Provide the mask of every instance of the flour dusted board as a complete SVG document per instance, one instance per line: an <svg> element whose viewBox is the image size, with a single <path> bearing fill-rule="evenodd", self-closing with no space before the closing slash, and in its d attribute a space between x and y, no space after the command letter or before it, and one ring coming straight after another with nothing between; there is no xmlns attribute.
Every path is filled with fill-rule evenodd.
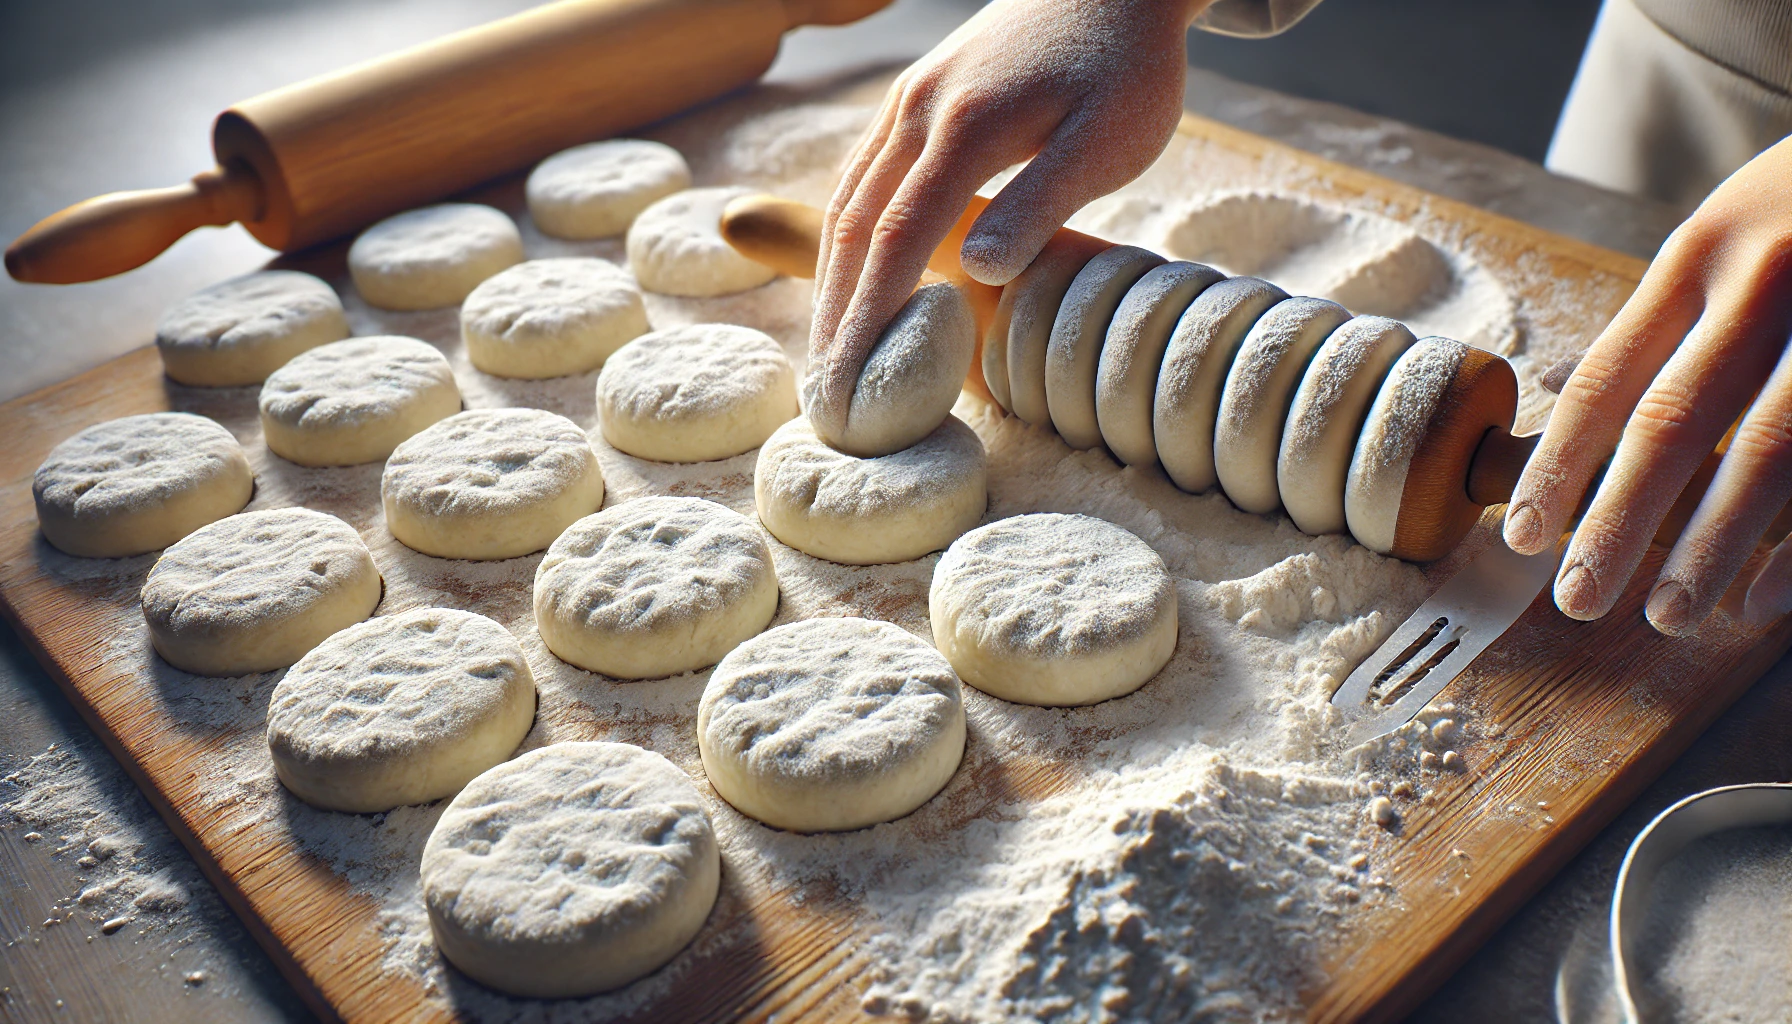
<svg viewBox="0 0 1792 1024"><path fill-rule="evenodd" d="M148 655L134 598L153 557L97 564L58 556L31 525L29 471L55 441L99 419L171 407L214 416L235 432L255 458L258 508L300 503L342 515L366 537L388 581L382 614L435 603L485 612L517 633L542 684L542 713L526 746L573 738L619 738L659 749L695 775L694 710L705 676L623 685L572 670L547 654L528 619L529 583L538 556L499 563L444 563L392 542L378 513L378 466L304 470L267 455L254 420L254 388L206 391L169 384L147 349L0 409L11 447L1 459L0 596L9 615L292 980L321 1013L352 1021L619 1017L688 1021L799 1014L834 1020L950 1003L956 987L1008 988L1031 1012L1045 1013L1055 991L1091 1010L1102 999L1051 959L1110 966L1123 954L1148 967L1180 1004L1119 972L1112 1009L1144 1014L1222 995L1189 966L1300 995L1284 1012L1324 1019L1393 1015L1414 1003L1781 652L1787 630L1763 638L1720 627L1693 641L1665 642L1640 622L1640 589L1602 624L1572 625L1542 604L1451 693L1462 774L1417 773L1412 751L1389 750L1370 775L1396 794L1402 819L1392 835L1364 823L1354 771L1328 738L1324 686L1424 597L1426 576L1335 539L1306 538L1280 519L1241 515L1216 496L1182 496L1156 475L1119 470L1101 453L1079 454L967 400L959 405L991 454L991 518L1038 510L1087 512L1123 524L1163 554L1184 599L1183 639L1168 671L1132 697L1080 712L1020 708L968 693L969 753L955 781L918 814L883 829L819 839L769 832L711 801L724 849L724 895L704 935L665 973L607 1000L535 1005L500 998L441 968L417 924L414 863L438 807L362 817L311 812L272 784L259 724L275 676L203 681L174 672ZM1260 191L1317 200L1375 227L1410 223L1453 260L1458 279L1516 297L1506 336L1524 380L1602 325L1634 284L1640 265L1193 119L1151 173L1091 216L1128 242L1192 246L1182 201ZM654 134L690 155L698 184L749 184L815 203L881 82L824 95L764 89L669 124ZM925 596L934 561L844 570L778 547L782 622L818 614L866 614L926 635ZM504 381L477 373L459 349L453 311L378 315L350 297L354 329L420 335L448 352L472 408L514 404L552 408L596 432L591 374L549 382ZM719 319L763 329L800 358L810 287L783 279L743 296L649 302L655 327ZM634 461L597 441L614 502L656 492L704 496L750 514L752 456L677 468ZM1244 862L1281 866L1299 936L1218 874L1152 856L1202 830ZM1171 912L1140 925L1101 920L1092 903L1169 906L1181 890L1234 901L1255 932L1207 937ZM978 888L973 875L1008 871L1050 842L1090 851L1088 870L1040 869L1024 892ZM995 923L1026 918L1032 970L1006 950L984 949L955 896ZM523 224L528 255L622 255L619 243L556 243ZM913 948L956 919L961 963ZM340 248L300 261L345 288ZM522 218L518 181L479 196ZM905 874L891 852L927 858L928 886ZM1125 760L1152 752L1157 778L1130 778ZM931 980L890 974L893 960L937 969ZM1347 885L1331 876L1359 853L1367 870ZM1533 425L1547 408L1529 386L1524 416Z"/></svg>

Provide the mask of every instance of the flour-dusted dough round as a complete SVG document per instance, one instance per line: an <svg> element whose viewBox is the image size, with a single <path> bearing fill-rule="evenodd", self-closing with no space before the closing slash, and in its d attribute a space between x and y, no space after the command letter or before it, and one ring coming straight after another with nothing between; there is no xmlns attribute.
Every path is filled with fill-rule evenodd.
<svg viewBox="0 0 1792 1024"><path fill-rule="evenodd" d="M1428 337L1415 342L1395 361L1367 414L1354 451L1346 481L1344 500L1346 520L1351 535L1368 549L1385 554L1393 550L1402 497L1412 459L1444 395L1455 378L1469 347L1461 342L1441 337Z"/></svg>
<svg viewBox="0 0 1792 1024"><path fill-rule="evenodd" d="M718 793L741 812L771 826L798 832L843 831L895 820L923 805L945 786L960 764L965 744L965 722L959 681L947 659L924 641L892 624L856 618L819 618L782 625L743 644L722 661L711 676L698 707L697 736L706 774Z"/></svg>
<svg viewBox="0 0 1792 1024"><path fill-rule="evenodd" d="M700 324L649 333L623 347L607 361L596 383L597 404L603 437L617 449L640 458L663 462L686 463L728 458L756 448L780 426L798 414L794 369L776 341L758 330L729 324Z"/></svg>
<svg viewBox="0 0 1792 1024"><path fill-rule="evenodd" d="M1111 321L1099 354L1095 398L1098 427L1107 447L1123 464L1148 467L1158 462L1153 430L1153 406L1159 373L1168 342L1184 311L1203 291L1225 278L1220 272L1202 264L1176 261L1153 267L1126 292Z"/></svg>
<svg viewBox="0 0 1792 1024"><path fill-rule="evenodd" d="M1126 293L1145 273L1166 262L1161 256L1133 246L1114 246L1091 258L1073 280L1054 318L1046 357L1045 380L1048 410L1053 427L1070 447L1086 450L1103 444L1096 409L1096 385L1100 356L1110 322Z"/></svg>
<svg viewBox="0 0 1792 1024"><path fill-rule="evenodd" d="M656 201L639 214L627 231L626 248L630 269L645 290L674 296L707 297L736 293L763 285L778 276L774 269L740 254L721 236L720 225L723 210L732 199L756 193L745 187L711 187L683 190Z"/></svg>
<svg viewBox="0 0 1792 1024"><path fill-rule="evenodd" d="M511 267L485 280L465 299L460 312L461 333L470 362L480 370L500 377L538 379L581 373L599 367L616 349L650 329L643 297L632 277L618 265L594 258L559 258L528 261Z"/></svg>
<svg viewBox="0 0 1792 1024"><path fill-rule="evenodd" d="M446 358L435 347L416 339L397 336L370 336L331 343L298 356L269 377L259 396L260 416L268 449L292 462L309 466L355 465L383 460L403 441L425 427L460 410L461 396Z"/></svg>
<svg viewBox="0 0 1792 1024"><path fill-rule="evenodd" d="M1246 512L1269 513L1281 507L1276 465L1290 399L1312 357L1329 334L1351 317L1344 307L1330 300L1297 296L1276 304L1255 323L1241 345L1222 389L1214 441L1214 467L1221 488L1232 503Z"/></svg>
<svg viewBox="0 0 1792 1024"><path fill-rule="evenodd" d="M987 471L984 447L974 431L956 417L950 416L917 444L893 454L865 459L843 453L818 438L807 418L786 423L761 449L754 474L755 501L761 523L780 541L813 556L845 564L876 564L908 561L941 549L978 523L987 507Z"/></svg>
<svg viewBox="0 0 1792 1024"><path fill-rule="evenodd" d="M711 666L742 642L762 631L777 611L779 588L769 547L753 522L714 501L682 497L647 497L624 502L577 522L552 544L534 576L534 611L540 634L552 653L575 666L618 678L659 678Z"/></svg>
<svg viewBox="0 0 1792 1024"><path fill-rule="evenodd" d="M1003 288L996 319L1006 325L1006 377L1011 411L1031 425L1050 425L1050 417L1045 378L1048 348L1056 315L1073 280L1094 256L1110 247L1110 243L1073 231L1058 231L1026 270Z"/></svg>
<svg viewBox="0 0 1792 1024"><path fill-rule="evenodd" d="M970 304L956 286L942 282L922 286L914 292L881 335L859 371L846 406L841 408L834 392L824 387L825 374L836 372L833 367L813 364L804 381L804 408L820 437L844 452L867 458L894 453L920 442L944 421L960 394L976 349L976 322Z"/></svg>
<svg viewBox="0 0 1792 1024"><path fill-rule="evenodd" d="M1226 280L1207 289L1189 305L1171 336L1160 371L1152 411L1152 427L1160 461L1172 481L1183 490L1197 493L1211 489L1218 481L1214 460L1214 439L1221 394L1239 346L1261 314L1288 296L1275 286L1255 278L1241 277Z"/></svg>
<svg viewBox="0 0 1792 1024"><path fill-rule="evenodd" d="M205 525L240 511L254 492L254 479L242 448L230 432L210 419L192 414L168 412L130 416L91 426L54 447L34 474L32 490L39 525L46 539L59 550L82 557L125 557L166 547Z"/></svg>
<svg viewBox="0 0 1792 1024"><path fill-rule="evenodd" d="M422 310L457 305L483 280L524 259L520 233L507 214L486 205L445 202L408 211L386 218L365 229L354 241L347 255L348 267L357 290L370 305L389 310Z"/></svg>
<svg viewBox="0 0 1792 1024"><path fill-rule="evenodd" d="M267 740L277 777L294 794L315 808L369 814L452 796L477 775L510 757L531 727L536 705L535 683L519 642L504 627L484 616L454 609L428 608L372 619L336 632L296 662L275 687L267 711Z"/></svg>
<svg viewBox="0 0 1792 1024"><path fill-rule="evenodd" d="M268 270L249 274L205 288L170 307L157 324L156 343L168 377L182 384L201 386L233 386L259 383L293 357L311 348L347 337L350 331L340 299L327 283L309 274L284 270Z"/></svg>
<svg viewBox="0 0 1792 1024"><path fill-rule="evenodd" d="M1138 537L1111 523L1081 515L1031 514L1002 520L971 531L954 543L936 566L928 599L935 644L965 682L999 699L1045 706L1086 705L1131 693L1155 675L1173 655L1178 633L1178 592L1160 557Z"/></svg>
<svg viewBox="0 0 1792 1024"><path fill-rule="evenodd" d="M568 148L545 159L529 175L524 189L531 217L545 234L568 239L605 238L623 234L639 214L657 200L690 187L692 173L680 152L662 143L635 139L609 139Z"/></svg>
<svg viewBox="0 0 1792 1024"><path fill-rule="evenodd" d="M567 418L541 409L468 410L440 421L400 444L388 459L381 480L382 501L390 533L409 548L438 557L485 560L517 557L545 548L571 524L602 506L605 485L598 462L582 428Z"/></svg>
<svg viewBox="0 0 1792 1024"><path fill-rule="evenodd" d="M1291 403L1278 456L1277 477L1282 503L1296 526L1308 534L1339 533L1347 528L1344 496L1348 472L1366 414L1391 366L1416 340L1409 329L1397 321L1375 316L1357 316L1332 332L1313 358Z"/></svg>
<svg viewBox="0 0 1792 1024"><path fill-rule="evenodd" d="M661 967L685 947L701 928L716 900L720 878L719 849L701 797L687 776L663 756L631 745L605 742L571 742L536 749L480 774L449 803L425 845L419 869L422 894L437 946L452 964L480 983L517 996L544 998L590 995L620 987Z"/></svg>
<svg viewBox="0 0 1792 1024"><path fill-rule="evenodd" d="M233 676L288 667L333 633L368 617L381 599L382 579L357 531L337 517L302 508L244 512L207 525L166 549L149 572L140 600L154 647L168 663L192 673L210 676Z"/></svg>

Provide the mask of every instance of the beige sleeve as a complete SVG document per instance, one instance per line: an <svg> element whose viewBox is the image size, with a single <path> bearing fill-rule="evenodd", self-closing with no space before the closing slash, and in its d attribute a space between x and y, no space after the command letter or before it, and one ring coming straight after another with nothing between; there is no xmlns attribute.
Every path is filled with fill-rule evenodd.
<svg viewBox="0 0 1792 1024"><path fill-rule="evenodd" d="M1194 27L1217 34L1250 38L1259 38L1277 35L1296 24L1319 4L1322 0L1215 0L1193 23Z"/></svg>

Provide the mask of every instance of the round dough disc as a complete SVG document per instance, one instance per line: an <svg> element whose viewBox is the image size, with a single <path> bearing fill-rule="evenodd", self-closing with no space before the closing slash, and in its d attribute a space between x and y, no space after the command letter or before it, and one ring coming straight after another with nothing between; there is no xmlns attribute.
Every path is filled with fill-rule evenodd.
<svg viewBox="0 0 1792 1024"><path fill-rule="evenodd" d="M924 641L891 624L856 618L817 618L786 624L744 643L716 667L699 702L697 728L700 753L711 784L735 809L768 825L797 832L843 831L895 820L923 805L944 787L960 764L965 744L965 723L959 681L948 661Z"/></svg>
<svg viewBox="0 0 1792 1024"><path fill-rule="evenodd" d="M589 995L618 988L665 965L698 933L714 904L721 879L718 846L701 797L686 775L660 754L621 743L573 742L539 748L491 769L469 783L447 806L426 843L419 866L422 895L437 945L451 963L481 984L516 996L543 998Z"/></svg>
<svg viewBox="0 0 1792 1024"><path fill-rule="evenodd" d="M457 305L484 280L525 258L520 235L510 217L495 208L478 204L444 203L407 211L382 220L363 231L349 248L348 266L357 290L370 305L389 310L422 310Z"/></svg>
<svg viewBox="0 0 1792 1024"><path fill-rule="evenodd" d="M558 258L528 261L509 268L482 282L464 301L460 314L461 332L469 360L478 369L499 377L537 379L580 373L595 369L622 345L650 329L642 295L629 273L616 265L596 258Z"/></svg>
<svg viewBox="0 0 1792 1024"><path fill-rule="evenodd" d="M536 705L536 686L519 642L496 621L463 610L428 608L368 620L335 633L296 662L275 687L267 711L267 738L277 777L289 790L313 807L367 814L452 796L476 776L510 757L531 727Z"/></svg>
<svg viewBox="0 0 1792 1024"><path fill-rule="evenodd" d="M1026 270L1003 288L995 320L1006 325L1007 388L1012 412L1030 425L1051 425L1045 378L1048 348L1055 318L1074 279L1093 257L1111 247L1109 243L1075 231L1059 230Z"/></svg>
<svg viewBox="0 0 1792 1024"><path fill-rule="evenodd" d="M761 449L754 474L755 501L761 523L780 541L809 555L844 564L877 564L909 561L943 548L979 522L987 507L987 473L984 447L974 431L954 416L950 416L920 443L890 455L864 459L841 452L820 440L807 419L799 418L784 425Z"/></svg>
<svg viewBox="0 0 1792 1024"><path fill-rule="evenodd" d="M769 547L758 528L749 519L713 501L682 497L647 497L625 502L579 521L553 543L534 575L534 613L543 641L557 657L581 668L618 678L660 678L707 667L765 628L777 610L779 589Z"/></svg>
<svg viewBox="0 0 1792 1024"><path fill-rule="evenodd" d="M384 460L397 445L423 428L460 410L461 396L447 360L435 347L416 339L397 336L371 336L337 342L306 352L269 376L259 395L260 417L268 449L290 461L307 466L354 465Z"/></svg>
<svg viewBox="0 0 1792 1024"><path fill-rule="evenodd" d="M1447 338L1428 337L1413 344L1394 363L1367 414L1349 467L1344 495L1346 521L1352 537L1369 549L1385 555L1394 549L1399 514L1411 461L1444 395L1456 377L1470 346Z"/></svg>
<svg viewBox="0 0 1792 1024"><path fill-rule="evenodd" d="M1108 449L1124 464L1148 467L1158 462L1152 424L1153 406L1160 366L1172 333L1184 311L1204 290L1225 279L1219 271L1198 263L1175 261L1152 268L1126 292L1110 323L1099 354L1095 393L1095 405L1100 433Z"/></svg>
<svg viewBox="0 0 1792 1024"><path fill-rule="evenodd" d="M1046 356L1045 381L1048 408L1052 425L1069 446L1083 451L1102 445L1095 398L1099 359L1109 325L1126 292L1147 272L1165 262L1161 256L1133 246L1113 246L1089 260L1073 280L1054 319Z"/></svg>
<svg viewBox="0 0 1792 1024"><path fill-rule="evenodd" d="M928 599L935 643L966 683L1003 700L1045 706L1087 705L1131 693L1157 674L1173 655L1178 633L1177 590L1160 557L1140 539L1114 524L1082 515L1030 514L1003 520L970 531L952 545L936 566Z"/></svg>
<svg viewBox="0 0 1792 1024"><path fill-rule="evenodd" d="M154 647L170 665L202 676L232 676L283 668L294 663L330 635L369 616L381 598L382 580L367 548L356 530L336 517L301 507L240 513L207 525L165 550L150 571L140 601Z"/></svg>
<svg viewBox="0 0 1792 1024"><path fill-rule="evenodd" d="M544 549L571 524L602 507L604 482L598 462L583 430L569 419L543 410L511 408L462 412L442 420L400 444L387 461L381 480L382 501L390 533L410 548L437 557L488 560L516 557Z"/></svg>
<svg viewBox="0 0 1792 1024"><path fill-rule="evenodd" d="M663 462L686 463L724 459L752 450L798 413L794 369L776 341L755 329L727 324L700 324L649 333L626 345L607 361L595 384L602 435L614 447L636 457Z"/></svg>
<svg viewBox="0 0 1792 1024"><path fill-rule="evenodd" d="M170 307L157 324L156 343L168 377L182 384L201 386L231 386L257 384L293 357L312 348L350 336L340 298L327 283L311 275L294 271L266 270L228 280L199 291Z"/></svg>
<svg viewBox="0 0 1792 1024"><path fill-rule="evenodd" d="M720 225L723 210L732 199L756 193L752 189L740 187L693 188L659 199L640 213L628 229L626 249L630 267L643 289L673 296L708 297L741 292L767 283L778 275L774 269L740 254L721 236Z"/></svg>
<svg viewBox="0 0 1792 1024"><path fill-rule="evenodd" d="M59 550L82 557L124 557L166 547L205 525L240 511L254 494L254 479L244 452L232 434L214 421L194 414L168 412L125 417L92 426L56 445L35 472L32 489L38 521L46 539Z"/></svg>
<svg viewBox="0 0 1792 1024"><path fill-rule="evenodd" d="M545 234L566 239L605 238L623 234L642 211L659 199L690 187L691 171L678 150L658 142L634 139L609 139L568 148L545 159L530 174L524 187L531 217Z"/></svg>

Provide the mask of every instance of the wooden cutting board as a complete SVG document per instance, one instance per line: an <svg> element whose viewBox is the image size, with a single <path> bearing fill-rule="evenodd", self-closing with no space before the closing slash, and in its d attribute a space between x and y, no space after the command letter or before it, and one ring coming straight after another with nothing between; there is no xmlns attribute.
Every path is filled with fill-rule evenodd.
<svg viewBox="0 0 1792 1024"><path fill-rule="evenodd" d="M1568 621L1543 599L1446 694L1468 718L1495 724L1460 747L1470 771L1437 776L1373 852L1388 895L1355 908L1324 960L1324 981L1304 995L1313 1021L1396 1018L1422 999L1792 645L1792 623L1753 633L1721 619L1690 640L1667 640L1647 628L1640 613L1647 586L1638 582L1604 621L1586 624ZM0 409L0 607L307 1002L326 1018L360 1022L471 1019L468 1008L381 968L384 951L376 901L275 829L246 827L204 792L203 767L236 733L181 714L156 697L155 682L117 660L113 634L135 611L135 591L66 568L35 531L30 474L52 445L89 424L128 414L178 408L215 415L242 435L253 432L253 389L208 393L167 384L154 351L144 348ZM1641 262L1497 217L1192 116L1145 182L1163 189L1275 188L1442 229L1519 295L1526 335L1560 346L1591 337L1621 303L1644 270ZM857 1019L869 967L855 936L855 908L845 899L787 900L776 891L725 898L708 928L728 939L703 948L698 978L637 1015L647 1021ZM963 814L973 817L1002 800L1040 798L1064 786L1075 769L1044 759L1005 761L967 762ZM678 143L713 132L715 110L668 126L657 136ZM342 247L302 256L302 268L341 279ZM763 89L742 102L765 108L790 99ZM1533 404L1524 413L1533 426L1546 410ZM1519 367L1533 378L1542 357Z"/></svg>

